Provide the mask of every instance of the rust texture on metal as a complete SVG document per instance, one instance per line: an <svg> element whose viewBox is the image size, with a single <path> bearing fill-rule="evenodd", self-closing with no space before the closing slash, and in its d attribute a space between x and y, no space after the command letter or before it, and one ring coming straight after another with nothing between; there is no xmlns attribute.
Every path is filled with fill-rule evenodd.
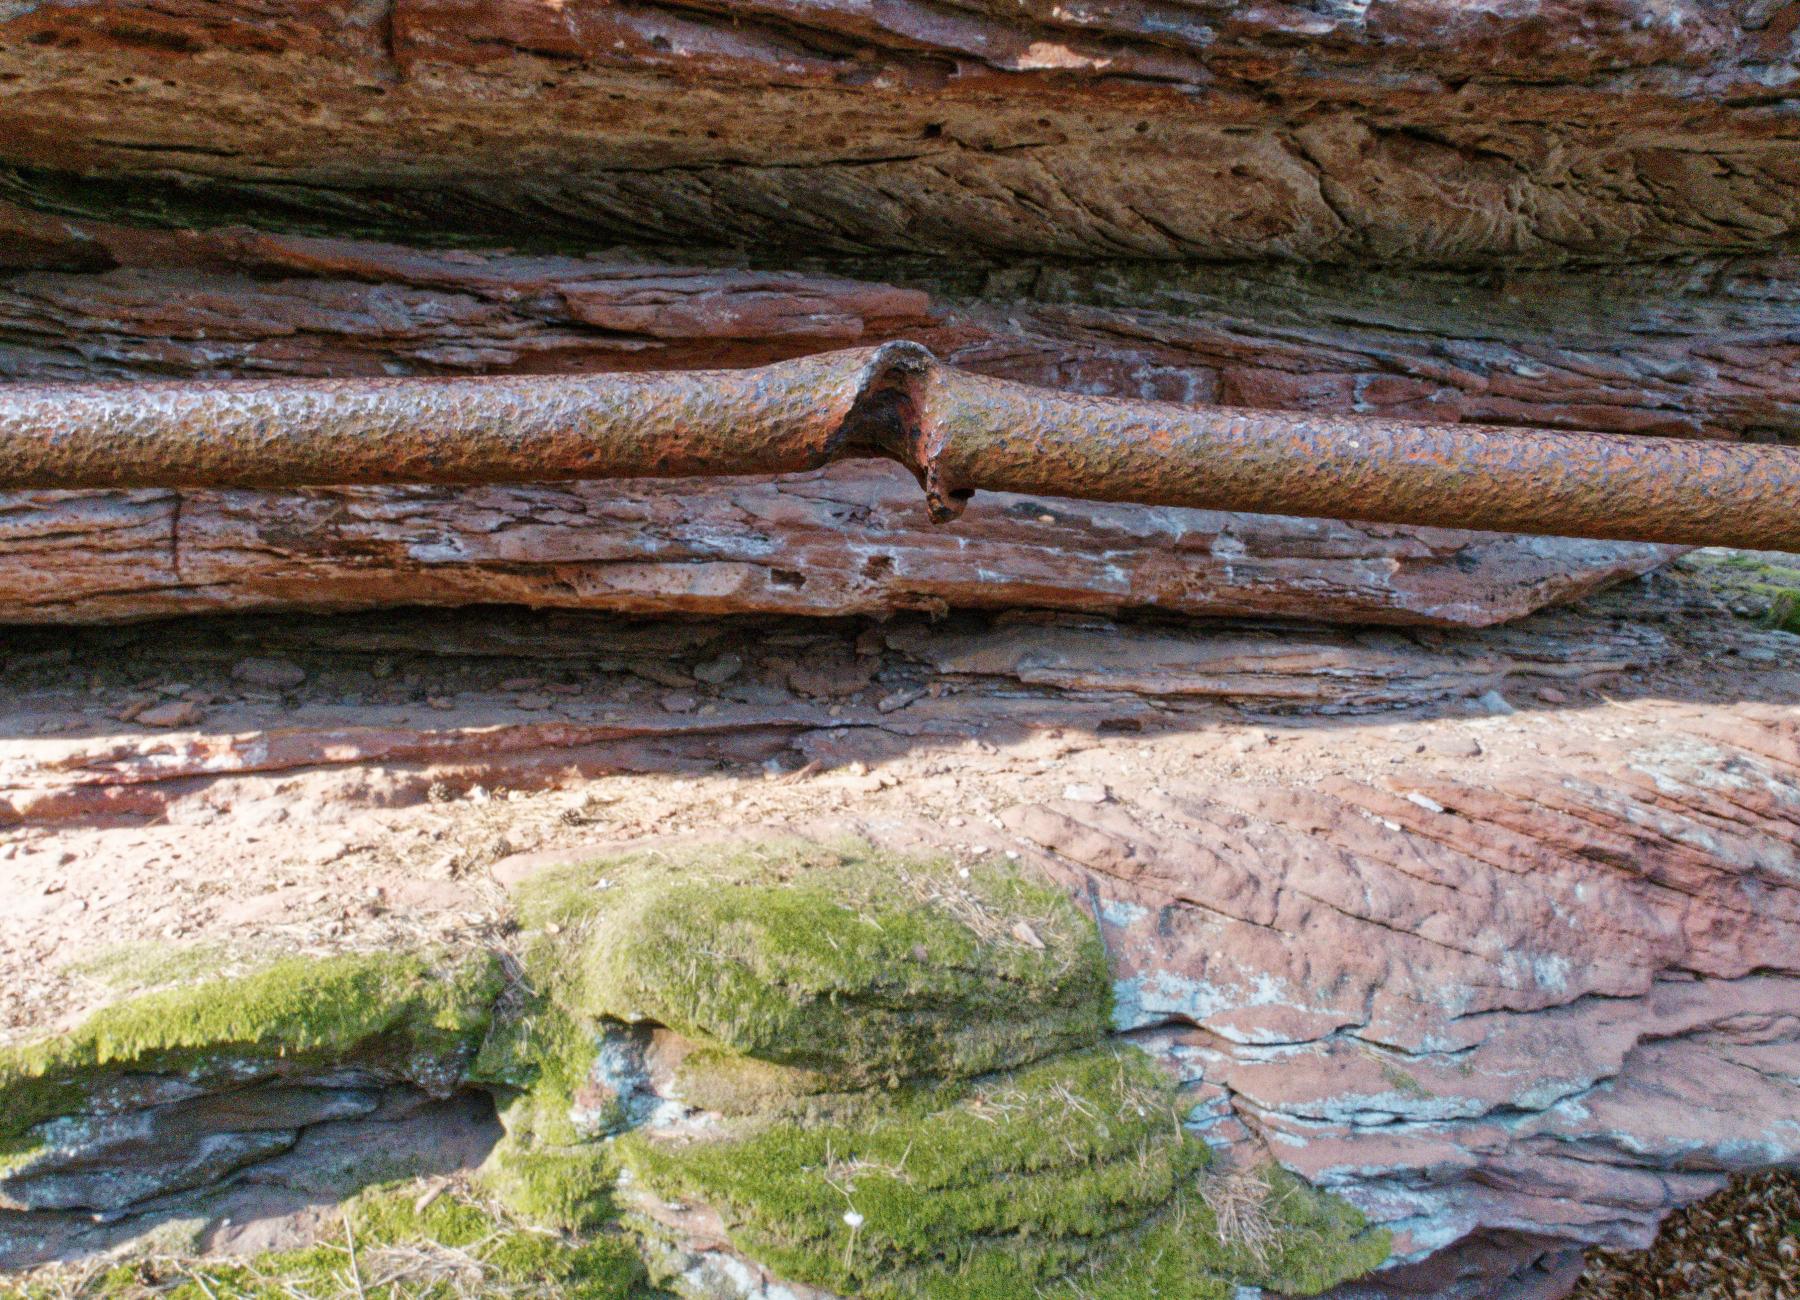
<svg viewBox="0 0 1800 1300"><path fill-rule="evenodd" d="M874 381L881 359L871 348L742 370L650 372L623 375L425 379L296 380L0 386L0 488L265 486L497 482L790 472L818 467L836 457L854 402Z"/></svg>
<svg viewBox="0 0 1800 1300"><path fill-rule="evenodd" d="M1557 535L1800 550L1800 448L1202 407L1063 394L953 370L918 345L900 342L746 370L587 376L0 387L0 489L345 485L413 482L464 483L781 473L816 468L842 456L884 456L906 464L922 481L934 519L953 519L976 490Z"/></svg>

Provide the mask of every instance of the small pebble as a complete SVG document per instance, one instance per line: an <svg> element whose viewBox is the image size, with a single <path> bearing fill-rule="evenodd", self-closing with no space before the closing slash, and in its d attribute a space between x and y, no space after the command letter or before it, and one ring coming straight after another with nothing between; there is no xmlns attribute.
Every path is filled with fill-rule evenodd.
<svg viewBox="0 0 1800 1300"><path fill-rule="evenodd" d="M1483 710L1491 715L1500 716L1515 714L1516 709L1496 690L1490 690L1477 698L1475 702Z"/></svg>
<svg viewBox="0 0 1800 1300"><path fill-rule="evenodd" d="M897 690L883 697L877 704L878 711L884 714L894 712L922 698L926 693L925 688L913 687Z"/></svg>
<svg viewBox="0 0 1800 1300"><path fill-rule="evenodd" d="M743 661L738 655L728 653L698 665L693 671L693 676L699 680L714 685L721 684L736 676L743 668Z"/></svg>
<svg viewBox="0 0 1800 1300"><path fill-rule="evenodd" d="M1455 758L1472 758L1481 756L1484 752L1482 747L1473 737L1451 734L1432 737L1422 749L1428 748L1433 752L1441 756Z"/></svg>
<svg viewBox="0 0 1800 1300"><path fill-rule="evenodd" d="M143 709L136 714L135 721L143 725L162 727L177 727L197 724L203 719L204 713L200 706L189 700L174 700Z"/></svg>
<svg viewBox="0 0 1800 1300"><path fill-rule="evenodd" d="M156 704L158 697L154 695L139 695L130 700L113 715L118 720L127 722L136 720L139 715Z"/></svg>

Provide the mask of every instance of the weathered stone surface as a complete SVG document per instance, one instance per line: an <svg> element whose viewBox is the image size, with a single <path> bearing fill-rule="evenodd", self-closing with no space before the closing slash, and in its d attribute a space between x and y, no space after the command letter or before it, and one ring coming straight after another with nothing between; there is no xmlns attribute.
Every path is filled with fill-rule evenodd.
<svg viewBox="0 0 1800 1300"><path fill-rule="evenodd" d="M154 1196L216 1182L237 1169L288 1149L306 1126L363 1116L377 1108L379 1092L365 1089L276 1086L210 1094L194 1100L110 1115L71 1117L50 1122L31 1134L43 1147L0 1179L0 1210L85 1209L109 1214Z"/></svg>
<svg viewBox="0 0 1800 1300"><path fill-rule="evenodd" d="M755 246L768 251L906 250L1099 256L1553 262L1770 246L1793 234L1800 219L1791 101L1796 20L1791 7L1660 0L1537 0L1447 5L1430 0L1335 6L1127 3L1097 7L749 2L721 10L655 3L411 0L370 8L335 0L294 5L86 0L10 8L0 29L0 70L8 90L0 127L13 190L42 200L165 215L255 209L322 220L573 233L592 239Z"/></svg>
<svg viewBox="0 0 1800 1300"><path fill-rule="evenodd" d="M1160 708L1220 703L1277 714L1335 715L1470 702L1517 683L1596 683L1670 664L1678 648L1657 628L1543 614L1521 629L1407 634L1224 624L1201 635L1190 626L1121 624L1101 618L964 618L945 628L914 618L846 644L840 631L778 625L696 627L681 637L647 636L589 616L546 626L527 653L585 675L594 658L615 666L577 690L522 699L510 684L517 660L493 659L476 675L449 656L416 671L383 702L344 703L340 679L281 693L241 692L229 659L217 664L218 688L189 686L212 701L204 716L179 729L145 726L141 715L88 736L49 720L75 703L48 691L0 715L0 727L46 733L9 741L0 760L0 825L169 813L217 781L326 768L432 769L430 779L515 787L560 782L569 774L653 770L683 755L691 762L770 759L796 743L809 757L836 763L877 737L899 742L1007 722L1024 690L1052 717L1075 725L1151 727ZM384 615L323 634L336 647L430 648L441 634L438 621ZM147 628L142 641L157 659L176 658L190 679L216 642L205 626ZM89 686L78 706L129 715L131 692ZM722 685L694 677L726 647L747 667ZM264 635L305 645L316 634L292 621L264 624ZM646 688L670 682L689 684L679 693ZM97 648L108 633L87 634Z"/></svg>
<svg viewBox="0 0 1800 1300"><path fill-rule="evenodd" d="M290 1119L311 1121L299 1130L194 1131L155 1155L159 1163L144 1167L129 1150L96 1152L78 1210L0 1208L0 1267L15 1269L48 1260L86 1257L140 1243L146 1230L186 1228L185 1237L210 1251L233 1255L291 1247L342 1229L338 1204L373 1182L408 1176L452 1175L479 1165L499 1135L490 1098L468 1091L443 1100L427 1100L401 1086L347 1094L337 1085L329 1092L358 1100L288 1111ZM144 1191L152 1198L98 1214L87 1208L96 1189L108 1193ZM158 1111L131 1116L144 1128L159 1127Z"/></svg>
<svg viewBox="0 0 1800 1300"><path fill-rule="evenodd" d="M429 252L382 244L231 231L177 235L46 216L0 208L0 258L27 268L0 279L0 372L19 378L440 373L744 364L902 334L927 341L961 366L1057 386L1144 396L1723 437L1788 436L1794 408L1792 266L1779 261L1693 272L1517 277L1497 297L1464 276L1382 286L1346 274L1236 271L1134 278L1121 268L1041 270L1013 306L837 277L675 267L636 260ZM91 620L226 608L494 602L632 610L846 613L954 606L1160 607L1191 612L1463 624L1499 621L1650 566L1668 550L988 496L953 528L928 525L916 488L893 466L853 465L795 479L446 490L16 495L0 498L0 618L27 621Z"/></svg>
<svg viewBox="0 0 1800 1300"><path fill-rule="evenodd" d="M666 845L680 832L728 839L789 827L977 860L1006 853L1047 870L1097 912L1117 983L1118 1029L1190 1081L1193 1125L1212 1141L1272 1156L1351 1199L1399 1234L1402 1258L1353 1295L1552 1295L1574 1275L1584 1245L1644 1242L1660 1215L1743 1169L1800 1163L1799 683L1792 636L1731 617L1687 560L1666 576L1500 629L1394 634L1059 617L737 625L435 614L42 631L20 639L7 665L0 762L13 819L0 830L0 1008L14 1032L64 1019L84 994L58 969L98 948L175 929L188 942L377 947L493 932L495 883L625 841ZM116 720L119 703L159 685L208 699L205 725L175 734ZM867 682L847 694L802 695L789 681L794 664L854 665ZM291 660L306 679L278 693L237 683L231 670L250 655ZM341 1150L327 1123L245 1177L271 1179L312 1145ZM670 715L658 700L679 689L695 707ZM324 1188L299 1164L283 1187Z"/></svg>
<svg viewBox="0 0 1800 1300"><path fill-rule="evenodd" d="M1487 636L1438 638L1433 644L1398 632L1339 633L1320 630L1241 629L1196 639L1188 629L1123 628L1105 621L1044 620L964 631L909 626L886 635L888 645L922 659L940 674L975 678L1012 678L1034 687L1068 691L1118 691L1142 696L1215 698L1269 709L1330 714L1409 706L1443 699L1484 697L1515 678L1596 678L1665 663L1675 652L1665 637L1652 628L1625 626L1597 640L1571 632L1586 625L1546 615L1520 635L1500 629Z"/></svg>
<svg viewBox="0 0 1800 1300"><path fill-rule="evenodd" d="M0 1034L53 1025L93 993L73 969L99 946L155 939L373 951L497 933L495 889L527 856L649 836L804 825L974 859L1005 853L1047 870L1097 912L1118 983L1118 1028L1188 1080L1194 1129L1333 1186L1399 1234L1401 1259L1345 1296L1554 1296L1571 1282L1584 1245L1642 1243L1661 1214L1744 1168L1800 1164L1800 687L1794 639L1643 588L1499 630L1373 631L1142 620L1127 609L1465 628L1503 621L1658 564L1668 551L996 498L936 531L897 472L853 466L785 481L470 491L34 495L0 499L0 620L80 622L205 611L500 602L615 613L904 615L890 622L627 625L577 617L429 616L7 634L0 706ZM1086 392L1662 434L1788 440L1800 437L1798 7L1657 0L963 7L419 0L380 4L81 0L0 8L0 378L476 373L740 365L905 335L972 369ZM388 1112L224 1114L167 1080L127 1089L50 1163L10 1173L14 1203L136 1209L141 1197L241 1175L224 1246L257 1244L256 1212L284 1216L357 1185L356 1155L401 1131L452 1169L481 1157L492 1116L464 1106L456 1143ZM0 1211L0 1255L91 1253L123 1238L77 1210ZM693 1262L762 1287L712 1231ZM1062 618L993 616L1020 604L1076 611ZM532 251L417 249L442 238Z"/></svg>
<svg viewBox="0 0 1800 1300"><path fill-rule="evenodd" d="M1540 1295L1586 1244L1643 1246L1662 1212L1721 1187L1726 1174L1800 1158L1800 877L1794 847L1800 785L1779 753L1795 743L1791 709L1709 712L1705 740L1669 716L1667 734L1569 745L1555 755L1481 764L1479 776L1435 760L1376 778L1332 776L1302 785L1173 781L1102 808L1062 801L1009 811L1005 820L1075 884L1094 882L1120 976L1118 1022L1125 1029L1182 1025L1165 1046L1193 1075L1225 1090L1206 1123L1228 1141L1253 1133L1285 1163L1396 1226L1402 1258L1427 1261L1393 1279L1442 1297L1498 1295L1495 1268L1542 1276ZM1460 1285L1455 1262L1476 1249L1493 1253Z"/></svg>
<svg viewBox="0 0 1800 1300"><path fill-rule="evenodd" d="M836 347L915 337L957 366L1045 386L1159 399L1715 438L1800 436L1796 290L1800 261L1783 255L1581 269L1425 270L1268 264L1017 263L978 274L926 259L852 265L857 276L715 267L622 252L575 257L422 247L235 228L168 232L0 206L0 376L23 379L450 374L751 365Z"/></svg>
<svg viewBox="0 0 1800 1300"><path fill-rule="evenodd" d="M500 603L641 613L768 613L834 615L1017 605L1107 610L1145 606L1192 613L1477 626L1504 620L1658 566L1678 549L1640 544L1544 539L983 494L955 526L930 525L917 484L899 467L867 462L776 480L658 480L554 486L0 495L0 619L16 622L82 622L210 611Z"/></svg>

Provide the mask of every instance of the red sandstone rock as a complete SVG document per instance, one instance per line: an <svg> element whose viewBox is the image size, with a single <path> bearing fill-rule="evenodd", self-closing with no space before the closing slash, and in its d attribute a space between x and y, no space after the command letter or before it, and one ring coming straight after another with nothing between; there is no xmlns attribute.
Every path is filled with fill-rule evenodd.
<svg viewBox="0 0 1800 1300"><path fill-rule="evenodd" d="M883 614L1032 605L1077 611L861 628L424 616L75 631L6 648L0 718L0 1026L44 1025L74 1008L55 972L107 942L253 936L261 944L382 945L494 923L485 867L563 841L831 819L899 848L1022 855L1095 904L1119 982L1120 1027L1191 1081L1195 1124L1216 1142L1261 1147L1396 1229L1404 1261L1345 1295L1534 1296L1560 1292L1588 1243L1641 1243L1660 1214L1743 1168L1800 1162L1799 739L1791 638L1660 613L1650 596L1476 633L1169 626L1121 609L1445 626L1492 624L1656 565L1668 551L1004 498L981 499L956 529L927 528L912 484L877 466L773 482L496 489L13 496L0 501L0 619L75 623L197 611L502 602L631 613ZM407 0L388 6L75 0L5 8L0 39L0 378L473 373L739 365L905 335L979 371L1085 392L1662 434L1791 440L1798 435L1796 7L1656 0L1059 6L756 0L724 10L631 1ZM289 655L307 671L281 697L228 671L247 655ZM546 237L595 254L419 249L446 236L498 246ZM568 788L581 799L534 811L488 793Z"/></svg>
<svg viewBox="0 0 1800 1300"><path fill-rule="evenodd" d="M907 250L940 254L1397 260L1418 264L1609 259L1768 248L1799 224L1792 7L1663 0L1396 1L1368 6L1126 3L1086 7L752 0L728 11L609 0L405 0L373 11L335 0L290 5L87 0L10 10L0 28L0 160L18 169L9 186L44 200L142 212L258 210L428 229L553 230L597 241L744 246L802 254Z"/></svg>
<svg viewBox="0 0 1800 1300"><path fill-rule="evenodd" d="M583 258L421 250L396 244L275 234L243 229L171 232L55 217L0 202L0 337L0 376L23 379L488 373L751 365L824 349L912 336L959 366L1041 385L1148 398L1685 436L1761 437L1797 433L1793 302L1800 263L1781 255L1679 267L1393 273L1380 267L1057 265L995 280L989 300L970 300L941 266L906 267L919 288L816 274L722 270L622 254Z"/></svg>
<svg viewBox="0 0 1800 1300"><path fill-rule="evenodd" d="M868 461L783 479L693 480L452 489L0 494L0 619L16 622L85 622L239 609L356 609L382 605L498 603L650 613L782 613L832 615L1019 605L1108 610L1144 606L1208 615L1264 615L1390 623L1486 625L1645 571L1678 553L1676 548L1136 507L984 493L954 526L931 525L916 483L900 468Z"/></svg>
<svg viewBox="0 0 1800 1300"><path fill-rule="evenodd" d="M910 334L964 366L1041 383L1165 398L1331 407L1710 436L1764 436L1791 418L1795 380L1779 327L1792 270L1782 261L1727 269L1704 281L1647 271L1572 278L1516 275L1499 299L1461 307L1457 277L1417 276L1385 293L1367 276L1236 271L1201 280L1184 271L1141 293L1076 267L1040 275L1035 299L1008 309L942 300L922 291L829 277L685 268L629 260L428 252L395 245L230 231L176 235L0 208L0 259L25 268L0 282L0 370L19 378L286 373L306 375L750 364L823 347ZM727 483L290 494L239 493L14 495L0 500L0 617L33 621L132 617L215 608L497 601L606 608L845 613L948 605L1155 606L1193 612L1447 623L1491 623L1648 567L1664 550L990 497L950 530L925 525L915 489L890 467L848 466L814 478Z"/></svg>
<svg viewBox="0 0 1800 1300"><path fill-rule="evenodd" d="M1399 1263L1347 1295L1556 1295L1589 1243L1642 1243L1664 1211L1709 1192L1734 1170L1800 1162L1800 869L1800 687L1789 637L1733 621L1676 577L1491 630L1395 633L1010 615L864 626L802 620L759 625L421 613L36 632L7 659L0 740L0 1023L43 1025L74 1008L45 1000L64 962L176 927L193 942L371 944L460 932L492 904L491 885L618 840L772 833L781 826L869 836L902 851L1020 856L1097 908L1117 983L1119 1028L1193 1082L1193 1122L1213 1142L1250 1145L1346 1195L1399 1235ZM201 724L166 732L117 721L118 702L170 681L215 698ZM251 654L295 663L306 678L280 694L243 689L231 669ZM851 693L809 699L787 685L795 663L858 666ZM1478 705L1499 684L1513 687L1510 714ZM658 704L674 681L694 707L673 715ZM519 681L530 678L548 707L519 708ZM739 667L721 682L700 671L730 656ZM1546 681L1570 697L1554 707L1535 695Z"/></svg>
<svg viewBox="0 0 1800 1300"><path fill-rule="evenodd" d="M1795 731L1788 709L1708 710L1706 740L1672 725L1619 742L1580 740L1553 757L1483 765L1477 778L1452 766L1291 786L1170 780L1128 808L1059 802L1018 808L1005 818L1076 886L1097 879L1107 946L1119 966L1122 1027L1181 1026L1159 1042L1189 1072L1225 1089L1230 1110L1286 1164L1396 1225L1401 1256L1422 1262L1346 1295L1416 1284L1431 1296L1556 1295L1583 1245L1643 1246L1666 1209L1715 1190L1732 1171L1799 1160L1800 882L1794 845L1800 798L1795 771L1760 754ZM1460 1283L1455 1262L1485 1259Z"/></svg>

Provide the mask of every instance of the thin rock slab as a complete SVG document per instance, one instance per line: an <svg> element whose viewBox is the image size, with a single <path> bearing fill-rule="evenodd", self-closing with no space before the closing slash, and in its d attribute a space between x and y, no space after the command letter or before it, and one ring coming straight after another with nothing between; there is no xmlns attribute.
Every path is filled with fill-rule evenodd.
<svg viewBox="0 0 1800 1300"><path fill-rule="evenodd" d="M896 466L857 462L794 477L516 486L0 494L0 622L83 623L220 611L365 609L387 605L508 605L637 613L842 615L1021 606L1106 611L1143 607L1210 616L1272 616L1344 622L1470 626L1496 624L1656 568L1681 551L1669 546L1513 536L981 493L955 525L931 525L916 483Z"/></svg>
<svg viewBox="0 0 1800 1300"><path fill-rule="evenodd" d="M543 787L580 775L776 760L791 752L830 767L990 728L1014 734L1040 712L1048 725L1135 731L1158 727L1170 711L1225 707L1274 717L1352 717L1406 709L1459 707L1486 713L1501 689L1573 688L1670 665L1681 650L1658 628L1543 612L1519 627L1417 634L1261 625L1136 624L1089 616L961 616L947 625L912 616L846 640L844 627L798 622L622 624L586 614L515 620L409 613L316 622L291 617L246 621L235 634L297 649L319 671L281 694L242 685L229 646L203 623L88 630L70 667L92 659L126 664L125 673L179 674L186 693L179 722L153 720L144 693L84 675L78 682L17 655L18 676L49 676L0 704L0 827L144 816L181 818L198 805L233 802L232 787L289 773L384 770L408 785ZM416 655L404 683L370 682L363 657L378 652ZM741 664L731 680L710 684L699 676L724 650ZM560 689L516 675L531 659Z"/></svg>

